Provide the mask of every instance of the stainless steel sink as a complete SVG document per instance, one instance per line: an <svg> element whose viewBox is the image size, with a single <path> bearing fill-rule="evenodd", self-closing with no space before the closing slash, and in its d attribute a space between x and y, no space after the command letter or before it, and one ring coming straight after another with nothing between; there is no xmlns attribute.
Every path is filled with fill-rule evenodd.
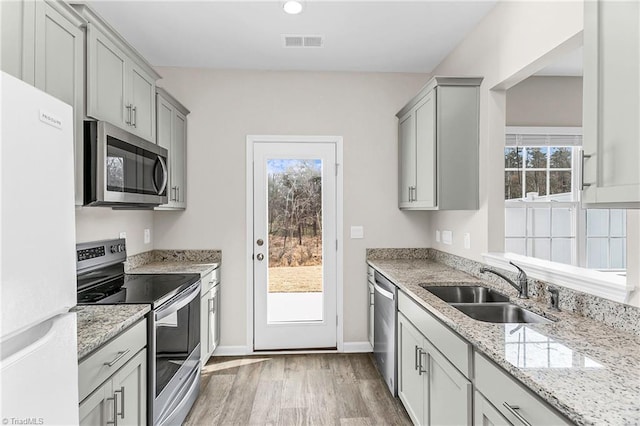
<svg viewBox="0 0 640 426"><path fill-rule="evenodd" d="M486 287L478 286L429 286L425 284L422 287L447 303L475 303L508 302L509 300L508 296Z"/></svg>
<svg viewBox="0 0 640 426"><path fill-rule="evenodd" d="M481 321L495 323L550 323L553 321L511 303L499 303L459 304L451 303L452 306L474 319Z"/></svg>

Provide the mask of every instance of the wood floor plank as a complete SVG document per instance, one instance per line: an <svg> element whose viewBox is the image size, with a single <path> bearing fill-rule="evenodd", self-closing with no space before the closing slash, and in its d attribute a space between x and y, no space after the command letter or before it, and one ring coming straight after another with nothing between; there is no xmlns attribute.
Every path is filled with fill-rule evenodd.
<svg viewBox="0 0 640 426"><path fill-rule="evenodd" d="M333 385L333 373L328 369L307 370L307 384L306 391L308 395L308 423L311 425L335 425L338 421L338 415L337 400L340 396L335 394L335 389Z"/></svg>
<svg viewBox="0 0 640 426"><path fill-rule="evenodd" d="M282 380L264 380L262 377L259 382L253 403L249 420L249 425L274 425L278 424L282 401L283 389L284 384Z"/></svg>
<svg viewBox="0 0 640 426"><path fill-rule="evenodd" d="M242 365L239 368L223 409L220 419L220 423L225 424L248 424L261 373L264 363L262 362L254 362Z"/></svg>
<svg viewBox="0 0 640 426"><path fill-rule="evenodd" d="M347 354L336 354L329 358L329 363L334 376L334 380L341 382L356 384L356 378L350 359L351 355Z"/></svg>
<svg viewBox="0 0 640 426"><path fill-rule="evenodd" d="M289 371L286 375L287 376L284 380L281 408L285 409L288 408L308 408L308 395L305 391L306 385L307 375L306 371L293 372Z"/></svg>
<svg viewBox="0 0 640 426"><path fill-rule="evenodd" d="M280 416L279 420L278 425L287 426L295 426L308 424L306 422L308 409L306 408L282 408L280 411Z"/></svg>
<svg viewBox="0 0 640 426"><path fill-rule="evenodd" d="M186 425L218 424L221 413L233 384L236 375L215 375L208 381L208 385L200 395L196 401L185 421Z"/></svg>
<svg viewBox="0 0 640 426"><path fill-rule="evenodd" d="M369 426L377 424L373 422L371 418L366 417L364 418L355 418L343 419L339 419L339 424L342 426Z"/></svg>
<svg viewBox="0 0 640 426"><path fill-rule="evenodd" d="M379 379L380 375L377 370L373 362L373 361L368 353L361 353L357 354L354 354L349 357L351 364L352 368L357 379Z"/></svg>
<svg viewBox="0 0 640 426"><path fill-rule="evenodd" d="M357 383L346 382L341 379L336 379L334 376L334 389L337 396L337 413L339 418L350 418L369 417L369 411L360 393L359 387Z"/></svg>
<svg viewBox="0 0 640 426"><path fill-rule="evenodd" d="M368 380L360 380L358 385L360 393L372 419L376 419L380 424L397 425L411 425L411 421L398 400L391 397L391 394L383 381L380 378Z"/></svg>
<svg viewBox="0 0 640 426"><path fill-rule="evenodd" d="M270 357L265 357L269 359L264 363L264 364L260 379L261 381L265 380L267 381L280 380L280 381L284 380L285 364L285 358L278 356L272 356Z"/></svg>

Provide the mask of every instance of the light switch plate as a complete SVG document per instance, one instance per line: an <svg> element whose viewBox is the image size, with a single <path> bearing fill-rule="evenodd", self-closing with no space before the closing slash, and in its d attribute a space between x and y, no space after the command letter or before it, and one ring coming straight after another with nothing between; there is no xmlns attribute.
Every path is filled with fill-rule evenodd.
<svg viewBox="0 0 640 426"><path fill-rule="evenodd" d="M471 247L470 233L465 233L464 236L464 248L466 249L470 249Z"/></svg>
<svg viewBox="0 0 640 426"><path fill-rule="evenodd" d="M145 244L149 244L151 241L151 234L150 229L144 229L144 242Z"/></svg>
<svg viewBox="0 0 640 426"><path fill-rule="evenodd" d="M436 230L435 236L436 242L441 242L441 232L438 230Z"/></svg>
<svg viewBox="0 0 640 426"><path fill-rule="evenodd" d="M350 238L353 239L363 239L364 237L364 231L363 226L351 226L350 231Z"/></svg>
<svg viewBox="0 0 640 426"><path fill-rule="evenodd" d="M442 231L442 241L444 244L451 245L452 243L452 231L446 230L444 231Z"/></svg>

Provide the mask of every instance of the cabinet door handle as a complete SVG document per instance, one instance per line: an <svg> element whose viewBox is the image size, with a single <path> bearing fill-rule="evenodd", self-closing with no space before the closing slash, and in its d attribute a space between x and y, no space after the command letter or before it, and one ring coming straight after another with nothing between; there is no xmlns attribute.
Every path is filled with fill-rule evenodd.
<svg viewBox="0 0 640 426"><path fill-rule="evenodd" d="M428 370L425 368L424 367L422 363L422 355L425 355L425 361L427 361L428 363L427 356L428 356L427 352L420 348L419 351L419 358L418 369L419 375L422 375L424 373L428 373Z"/></svg>
<svg viewBox="0 0 640 426"><path fill-rule="evenodd" d="M515 405L511 405L504 401L503 406L525 426L531 426L531 425L518 411L520 407Z"/></svg>
<svg viewBox="0 0 640 426"><path fill-rule="evenodd" d="M133 127L137 128L137 108L138 107L134 106L131 108L132 112L132 123Z"/></svg>
<svg viewBox="0 0 640 426"><path fill-rule="evenodd" d="M416 344L414 351L414 360L415 358L414 366L414 370L418 370L419 365L418 361L419 357L419 353L421 350Z"/></svg>
<svg viewBox="0 0 640 426"><path fill-rule="evenodd" d="M125 390L124 386L121 386L120 390L118 390L114 391L114 400L115 402L116 394L120 393L121 399L120 410L120 414L119 412L118 414L116 409L116 414L121 416L122 419L126 418L125 417Z"/></svg>
<svg viewBox="0 0 640 426"><path fill-rule="evenodd" d="M113 417L113 421L107 421L106 424L109 425L113 424L111 425L117 426L117 402L115 394L112 398L106 398L106 401L113 401L113 409L112 413Z"/></svg>
<svg viewBox="0 0 640 426"><path fill-rule="evenodd" d="M110 362L105 362L104 365L111 367L114 365L127 354L130 352L130 349L125 349L127 350L118 352L117 356Z"/></svg>
<svg viewBox="0 0 640 426"><path fill-rule="evenodd" d="M215 300L216 302L216 297L214 297L209 299L209 311L211 314L215 314L216 312L216 307Z"/></svg>
<svg viewBox="0 0 640 426"><path fill-rule="evenodd" d="M584 154L584 151L581 151L581 190L583 190L588 187L591 186L591 183L586 183L585 184L584 179L585 159L589 159L593 156L592 155Z"/></svg>
<svg viewBox="0 0 640 426"><path fill-rule="evenodd" d="M177 202L180 202L180 188L178 185L176 188L177 192L176 199Z"/></svg>
<svg viewBox="0 0 640 426"><path fill-rule="evenodd" d="M132 105L130 104L129 104L125 106L125 107L127 111L127 117L125 121L125 122L127 125L131 125L131 109Z"/></svg>

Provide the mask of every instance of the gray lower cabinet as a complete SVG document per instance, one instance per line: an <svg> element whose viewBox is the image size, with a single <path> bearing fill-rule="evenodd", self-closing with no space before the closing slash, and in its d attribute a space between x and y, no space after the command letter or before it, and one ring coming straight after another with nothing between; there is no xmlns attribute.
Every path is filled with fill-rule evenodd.
<svg viewBox="0 0 640 426"><path fill-rule="evenodd" d="M141 425L146 424L147 412L147 377L146 320L142 320L97 350L79 363L79 416L81 425Z"/></svg>
<svg viewBox="0 0 640 426"><path fill-rule="evenodd" d="M399 396L414 423L420 425L463 425L472 423L472 383L454 367L402 313L398 313L398 346Z"/></svg>
<svg viewBox="0 0 640 426"><path fill-rule="evenodd" d="M107 121L149 141L156 142L155 85L160 77L141 55L92 9L84 2L70 2L77 12L88 21L86 28L86 116L93 119Z"/></svg>
<svg viewBox="0 0 640 426"><path fill-rule="evenodd" d="M595 207L640 208L640 169L638 165L640 157L640 104L639 100L640 86L640 1L624 1L594 0L584 2L584 52L583 111L584 149L582 202Z"/></svg>
<svg viewBox="0 0 640 426"><path fill-rule="evenodd" d="M157 143L169 151L169 160L168 203L157 208L161 210L186 209L186 193L187 189L186 168L187 134L187 116L190 112L185 107L165 90L161 88L156 88L157 134Z"/></svg>
<svg viewBox="0 0 640 426"><path fill-rule="evenodd" d="M434 77L397 115L399 122L398 134L399 208L406 210L473 210L478 208L479 138L479 88L482 78L458 78Z"/></svg>
<svg viewBox="0 0 640 426"><path fill-rule="evenodd" d="M84 37L83 28L87 22L75 10L62 1L38 0L40 1L4 1L0 3L2 26L2 70L32 85L72 106L74 110L75 177L75 205L83 205L83 136L84 102Z"/></svg>

